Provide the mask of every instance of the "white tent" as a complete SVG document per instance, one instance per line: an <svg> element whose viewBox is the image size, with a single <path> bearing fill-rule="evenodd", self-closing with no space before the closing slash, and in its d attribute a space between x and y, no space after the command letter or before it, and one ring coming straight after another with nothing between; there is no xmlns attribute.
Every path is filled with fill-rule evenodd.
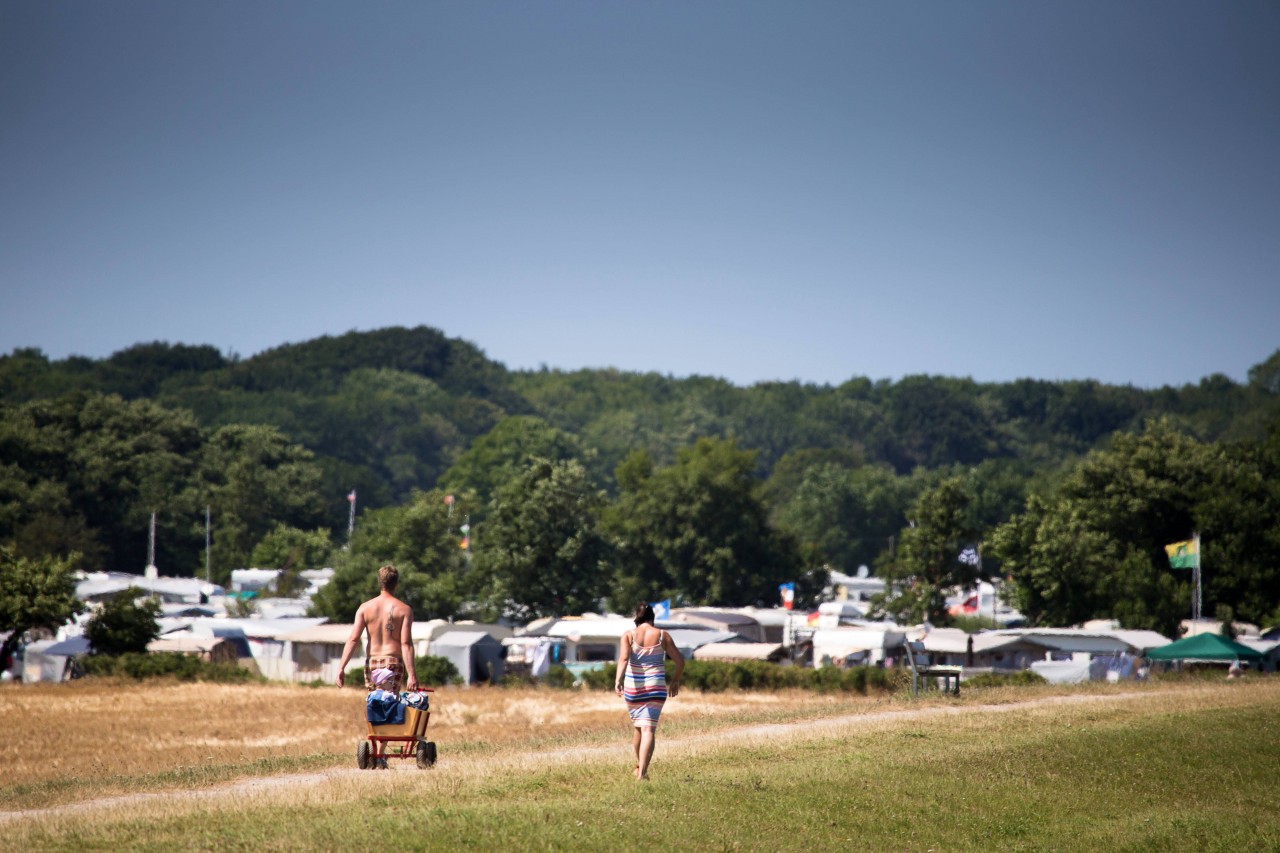
<svg viewBox="0 0 1280 853"><path fill-rule="evenodd" d="M888 652L901 647L905 634L896 626L882 628L866 626L860 627L819 628L812 633L814 666L820 666L826 663L859 663L872 664L884 661Z"/></svg>
<svg viewBox="0 0 1280 853"><path fill-rule="evenodd" d="M1080 683L1091 680L1091 666L1089 660L1071 660L1055 661L1038 661L1031 663L1029 669L1051 683Z"/></svg>
<svg viewBox="0 0 1280 853"><path fill-rule="evenodd" d="M55 640L29 642L24 651L22 669L22 681L26 683L45 682L60 682L66 679L69 669L70 655L47 654L46 650L60 642Z"/></svg>

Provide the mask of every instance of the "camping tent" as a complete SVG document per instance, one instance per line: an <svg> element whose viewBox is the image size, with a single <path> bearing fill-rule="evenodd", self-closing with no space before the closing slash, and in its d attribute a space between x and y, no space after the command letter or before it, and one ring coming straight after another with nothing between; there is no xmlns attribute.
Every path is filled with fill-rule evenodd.
<svg viewBox="0 0 1280 853"><path fill-rule="evenodd" d="M48 640L30 643L25 648L23 656L22 681L27 683L40 682L59 682L68 678L70 655L47 654L47 650L58 643L56 641Z"/></svg>
<svg viewBox="0 0 1280 853"><path fill-rule="evenodd" d="M1234 661L1259 661L1263 655L1256 650L1218 634L1198 634L1148 651L1146 656L1150 661L1211 662L1228 663Z"/></svg>
<svg viewBox="0 0 1280 853"><path fill-rule="evenodd" d="M502 676L506 650L499 641L484 631L463 631L453 630L440 635L431 643L431 655L447 658L458 670L465 683L469 685L479 682L497 682Z"/></svg>
<svg viewBox="0 0 1280 853"><path fill-rule="evenodd" d="M78 635L54 643L42 650L42 654L49 656L63 656L67 657L90 653L92 650L88 638L82 635Z"/></svg>

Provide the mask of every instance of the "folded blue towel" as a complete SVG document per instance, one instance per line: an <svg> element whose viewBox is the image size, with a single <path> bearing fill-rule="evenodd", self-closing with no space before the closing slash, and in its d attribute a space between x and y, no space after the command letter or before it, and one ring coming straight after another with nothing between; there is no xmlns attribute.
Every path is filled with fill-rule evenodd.
<svg viewBox="0 0 1280 853"><path fill-rule="evenodd" d="M369 693L366 702L366 720L373 725L399 725L404 723L405 707L397 694L382 690L376 690Z"/></svg>

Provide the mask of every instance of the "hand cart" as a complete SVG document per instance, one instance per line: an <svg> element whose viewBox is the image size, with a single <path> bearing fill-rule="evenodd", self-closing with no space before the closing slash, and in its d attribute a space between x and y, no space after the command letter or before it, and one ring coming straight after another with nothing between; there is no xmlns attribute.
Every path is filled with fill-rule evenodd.
<svg viewBox="0 0 1280 853"><path fill-rule="evenodd" d="M429 706L421 708L409 706L405 709L404 723L400 724L375 725L366 721L367 737L359 742L357 748L357 764L360 769L386 768L388 758L406 759L415 757L418 768L430 768L436 763L437 751L435 742L426 740L425 735L430 715ZM419 692L432 693L432 688L422 688Z"/></svg>

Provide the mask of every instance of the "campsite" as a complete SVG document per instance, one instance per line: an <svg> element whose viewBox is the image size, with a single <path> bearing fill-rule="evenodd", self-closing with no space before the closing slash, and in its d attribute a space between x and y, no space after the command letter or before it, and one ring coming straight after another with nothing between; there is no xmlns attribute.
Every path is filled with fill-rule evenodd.
<svg viewBox="0 0 1280 853"><path fill-rule="evenodd" d="M637 826L668 849L1226 850L1275 849L1280 843L1280 823L1273 809L1280 744L1268 735L1280 721L1280 681L1259 674L1228 683L1217 670L1141 683L974 688L952 698L935 691L916 699L901 691L863 696L791 692L686 693L668 705L651 784L631 780L626 717L613 694L578 689L445 687L434 695L432 727L442 753L436 768L361 772L353 764L362 692L295 685L136 684L105 679L0 688L0 714L8 723L0 744L7 772L0 788L0 818L7 849L333 849L384 849L389 838L396 849L618 849L632 842Z"/></svg>

